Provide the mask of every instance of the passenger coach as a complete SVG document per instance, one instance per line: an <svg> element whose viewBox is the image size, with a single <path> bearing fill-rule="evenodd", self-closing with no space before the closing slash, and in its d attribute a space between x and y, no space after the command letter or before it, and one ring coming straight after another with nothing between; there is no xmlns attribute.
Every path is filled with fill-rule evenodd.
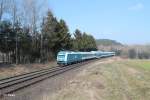
<svg viewBox="0 0 150 100"><path fill-rule="evenodd" d="M57 64L62 65L66 65L75 63L80 62L91 59L99 58L113 56L115 55L115 52L108 52L98 51L84 52L80 52L66 51L60 51L57 55Z"/></svg>

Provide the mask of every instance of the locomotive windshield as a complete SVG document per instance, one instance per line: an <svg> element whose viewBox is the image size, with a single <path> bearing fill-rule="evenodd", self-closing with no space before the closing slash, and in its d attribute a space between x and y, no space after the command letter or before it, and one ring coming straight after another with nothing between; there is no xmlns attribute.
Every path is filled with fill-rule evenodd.
<svg viewBox="0 0 150 100"><path fill-rule="evenodd" d="M64 55L58 55L58 58L64 58L66 56Z"/></svg>

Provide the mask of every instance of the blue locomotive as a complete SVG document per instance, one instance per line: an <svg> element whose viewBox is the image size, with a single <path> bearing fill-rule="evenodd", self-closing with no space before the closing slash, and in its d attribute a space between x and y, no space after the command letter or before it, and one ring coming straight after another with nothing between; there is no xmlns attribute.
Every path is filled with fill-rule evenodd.
<svg viewBox="0 0 150 100"><path fill-rule="evenodd" d="M60 51L59 53L58 51L57 58L57 64L62 65L66 65L75 63L80 62L91 59L99 58L106 57L114 56L115 54L115 52L108 52L98 51L84 52L80 52L66 51Z"/></svg>

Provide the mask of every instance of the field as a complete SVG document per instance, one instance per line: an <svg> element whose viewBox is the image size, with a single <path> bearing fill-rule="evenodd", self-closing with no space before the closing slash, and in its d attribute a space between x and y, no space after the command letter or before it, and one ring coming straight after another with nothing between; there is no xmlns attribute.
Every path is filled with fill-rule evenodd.
<svg viewBox="0 0 150 100"><path fill-rule="evenodd" d="M87 68L79 73L73 80L69 81L69 85L57 93L55 93L51 95L49 95L48 99L55 100L150 100L150 60L131 60L117 59L117 60L113 58L112 60L109 60L103 63L99 61L93 64L87 65Z"/></svg>

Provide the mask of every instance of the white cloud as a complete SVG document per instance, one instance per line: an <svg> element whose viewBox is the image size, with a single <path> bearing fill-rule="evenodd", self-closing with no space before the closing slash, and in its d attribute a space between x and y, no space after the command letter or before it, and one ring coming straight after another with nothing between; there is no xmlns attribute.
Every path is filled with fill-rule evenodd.
<svg viewBox="0 0 150 100"><path fill-rule="evenodd" d="M133 5L128 8L130 10L138 11L143 9L144 7L145 6L141 3L136 3L138 4Z"/></svg>

